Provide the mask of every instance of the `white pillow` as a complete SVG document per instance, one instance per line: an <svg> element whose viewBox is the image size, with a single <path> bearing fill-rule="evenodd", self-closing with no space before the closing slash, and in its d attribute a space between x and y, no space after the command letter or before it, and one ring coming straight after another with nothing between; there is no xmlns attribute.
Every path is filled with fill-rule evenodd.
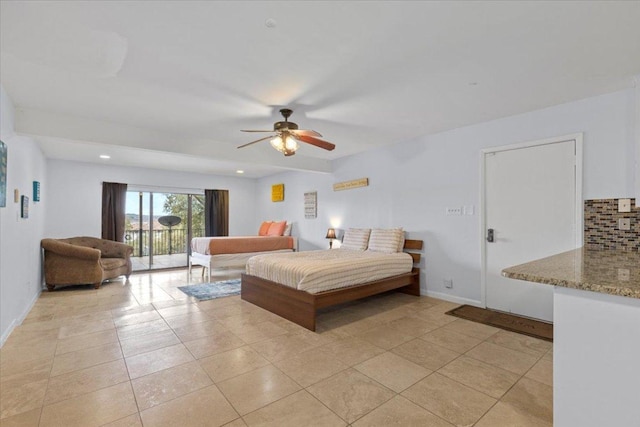
<svg viewBox="0 0 640 427"><path fill-rule="evenodd" d="M368 245L369 237L371 230L369 229L361 229L351 228L346 230L344 235L342 245L341 243L341 248L346 249L357 250L362 251L366 250Z"/></svg>
<svg viewBox="0 0 640 427"><path fill-rule="evenodd" d="M399 249L403 244L402 240L404 233L401 229L373 229L370 234L368 250L376 252L391 253L401 252Z"/></svg>
<svg viewBox="0 0 640 427"><path fill-rule="evenodd" d="M292 225L291 223L287 223L283 233L283 236L291 236L292 229Z"/></svg>

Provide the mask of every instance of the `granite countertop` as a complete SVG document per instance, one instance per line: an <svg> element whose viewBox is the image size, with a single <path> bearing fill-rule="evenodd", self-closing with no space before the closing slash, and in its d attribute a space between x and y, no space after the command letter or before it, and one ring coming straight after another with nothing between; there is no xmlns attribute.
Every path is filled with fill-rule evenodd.
<svg viewBox="0 0 640 427"><path fill-rule="evenodd" d="M635 298L640 298L640 252L612 250L595 250L580 248L527 263L507 268L502 271L503 276L510 278L596 292Z"/></svg>

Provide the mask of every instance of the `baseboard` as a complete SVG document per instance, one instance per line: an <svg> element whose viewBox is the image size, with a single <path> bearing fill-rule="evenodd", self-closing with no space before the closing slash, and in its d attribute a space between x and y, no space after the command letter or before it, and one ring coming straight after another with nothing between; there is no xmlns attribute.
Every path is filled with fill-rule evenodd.
<svg viewBox="0 0 640 427"><path fill-rule="evenodd" d="M0 348L2 347L8 338L15 328L16 324L16 319L14 319L11 323L7 329L2 335L0 338Z"/></svg>
<svg viewBox="0 0 640 427"><path fill-rule="evenodd" d="M444 300L460 304L466 304L478 307L485 308L480 301L474 300L453 295L444 293L431 291L427 291L426 296Z"/></svg>
<svg viewBox="0 0 640 427"><path fill-rule="evenodd" d="M18 318L13 320L7 329L0 338L0 348L2 347L13 331L15 327L20 325L24 320L27 316L35 304L41 294L42 290L41 288L35 295L29 303L25 309Z"/></svg>

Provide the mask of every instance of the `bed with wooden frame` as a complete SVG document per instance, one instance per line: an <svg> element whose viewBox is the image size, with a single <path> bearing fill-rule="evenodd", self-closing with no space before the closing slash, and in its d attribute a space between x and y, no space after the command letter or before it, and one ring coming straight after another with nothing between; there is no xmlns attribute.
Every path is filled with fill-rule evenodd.
<svg viewBox="0 0 640 427"><path fill-rule="evenodd" d="M316 312L320 309L382 293L395 289L401 292L416 296L420 296L420 269L414 266L420 263L421 254L409 251L420 251L423 246L423 241L406 239L404 245L404 251L410 254L413 259L414 267L411 272L358 285L313 294L258 277L247 274L242 274L241 299L256 305L314 332L316 327Z"/></svg>

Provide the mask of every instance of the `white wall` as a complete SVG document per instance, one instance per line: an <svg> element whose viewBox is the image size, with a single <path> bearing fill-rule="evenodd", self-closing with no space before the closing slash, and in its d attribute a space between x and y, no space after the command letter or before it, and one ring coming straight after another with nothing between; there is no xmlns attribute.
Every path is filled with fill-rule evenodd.
<svg viewBox="0 0 640 427"><path fill-rule="evenodd" d="M420 138L413 141L340 159L335 162L333 176L299 172L289 172L259 180L258 189L259 210L265 219L287 219L294 222L294 234L301 236L301 250L327 247L326 230L331 224L341 228L403 226L411 238L423 239L425 243L421 282L428 292L447 296L454 299L479 302L481 298L480 278L482 233L479 214L480 186L480 149L576 133L584 131L584 177L583 194L585 199L631 197L634 192L634 90L627 90ZM318 190L318 219L304 219L303 192ZM367 187L337 192L332 191L332 183L367 177L371 184ZM466 206L475 206L474 216L445 216L445 207ZM285 183L285 202L270 202L270 186L276 183ZM444 278L453 278L455 287L446 290L442 283Z"/></svg>
<svg viewBox="0 0 640 427"><path fill-rule="evenodd" d="M37 145L29 138L17 136L14 131L14 109L12 101L0 84L0 138L7 146L8 151L7 174L7 200L6 207L0 209L0 345L2 345L15 326L20 324L39 295L41 288L41 268L40 241L43 237L44 221L47 206L46 187L46 164L44 156ZM20 203L14 203L14 189L18 189L21 195L29 196L29 219L20 219ZM41 202L33 202L32 181L41 181Z"/></svg>
<svg viewBox="0 0 640 427"><path fill-rule="evenodd" d="M57 160L49 160L47 169L48 213L45 224L46 237L58 238L87 235L85 236L101 237L101 228L102 182L118 182L133 185L154 187L159 190L163 187L199 190L208 189L229 189L230 218L229 235L253 235L257 233L255 203L256 180L182 172L169 172L161 170L115 166Z"/></svg>

